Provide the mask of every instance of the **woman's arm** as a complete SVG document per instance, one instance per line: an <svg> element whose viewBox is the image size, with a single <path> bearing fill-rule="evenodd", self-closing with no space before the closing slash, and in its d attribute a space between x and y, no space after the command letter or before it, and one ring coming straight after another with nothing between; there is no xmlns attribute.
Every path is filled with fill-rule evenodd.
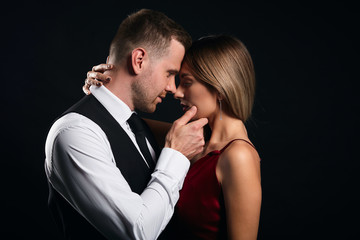
<svg viewBox="0 0 360 240"><path fill-rule="evenodd" d="M222 186L224 196L227 220L228 235L229 239L256 240L258 231L262 194L261 187L260 164L260 160L256 150L246 143L241 141L236 141L229 146L220 157L216 170L217 177Z"/></svg>
<svg viewBox="0 0 360 240"><path fill-rule="evenodd" d="M163 148L165 144L165 138L172 125L171 123L155 120L143 118L143 119L148 125L152 131L160 148Z"/></svg>

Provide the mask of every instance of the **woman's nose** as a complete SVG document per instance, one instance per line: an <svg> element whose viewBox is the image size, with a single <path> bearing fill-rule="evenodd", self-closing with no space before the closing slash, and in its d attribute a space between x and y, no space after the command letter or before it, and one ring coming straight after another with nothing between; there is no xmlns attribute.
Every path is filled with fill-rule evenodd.
<svg viewBox="0 0 360 240"><path fill-rule="evenodd" d="M184 97L184 93L181 87L179 86L176 90L175 95L174 93L174 98L178 99L182 99Z"/></svg>

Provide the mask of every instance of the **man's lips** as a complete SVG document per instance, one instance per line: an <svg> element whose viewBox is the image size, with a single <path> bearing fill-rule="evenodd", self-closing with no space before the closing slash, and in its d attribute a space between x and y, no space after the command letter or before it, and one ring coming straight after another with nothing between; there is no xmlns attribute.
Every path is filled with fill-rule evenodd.
<svg viewBox="0 0 360 240"><path fill-rule="evenodd" d="M158 95L159 101L160 104L162 101L165 97L166 96L161 96L163 95L159 96Z"/></svg>

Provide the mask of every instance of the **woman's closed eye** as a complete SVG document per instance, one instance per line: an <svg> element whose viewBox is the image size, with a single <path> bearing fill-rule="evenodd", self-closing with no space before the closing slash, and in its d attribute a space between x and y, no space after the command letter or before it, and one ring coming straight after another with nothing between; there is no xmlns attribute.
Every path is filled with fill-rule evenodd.
<svg viewBox="0 0 360 240"><path fill-rule="evenodd" d="M180 84L181 86L186 87L190 87L191 86L193 82L190 80L183 80L185 81L181 81Z"/></svg>

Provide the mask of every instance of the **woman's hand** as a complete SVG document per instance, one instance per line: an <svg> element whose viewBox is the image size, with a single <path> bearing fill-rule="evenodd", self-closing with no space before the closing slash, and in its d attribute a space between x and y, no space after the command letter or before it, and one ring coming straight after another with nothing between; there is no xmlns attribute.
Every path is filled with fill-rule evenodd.
<svg viewBox="0 0 360 240"><path fill-rule="evenodd" d="M91 85L101 86L104 83L106 83L110 81L111 79L111 77L103 73L107 70L113 69L114 66L111 64L100 64L98 65L93 67L92 70L87 73L87 77L85 80L85 82L83 88L82 88L85 94L87 95L91 94L90 90L89 89Z"/></svg>

